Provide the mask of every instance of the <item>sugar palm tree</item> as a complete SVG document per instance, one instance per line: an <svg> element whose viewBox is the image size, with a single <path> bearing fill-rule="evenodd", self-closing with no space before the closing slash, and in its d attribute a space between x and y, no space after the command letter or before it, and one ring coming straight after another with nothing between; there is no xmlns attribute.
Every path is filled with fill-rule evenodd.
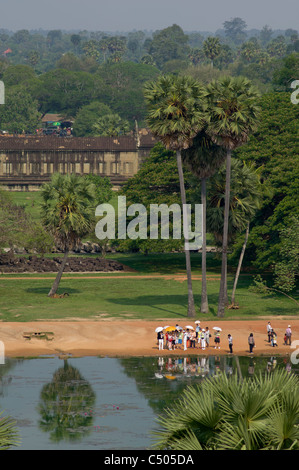
<svg viewBox="0 0 299 470"><path fill-rule="evenodd" d="M225 302L227 263L228 233L230 189L231 155L233 150L247 142L249 136L257 127L259 108L257 102L259 95L257 90L252 85L248 79L241 77L224 77L216 81L211 82L207 87L210 119L207 132L215 143L224 147L227 153L226 162L226 172L225 205L223 231L221 279L220 286L218 308L218 316L223 318L225 309Z"/></svg>
<svg viewBox="0 0 299 470"><path fill-rule="evenodd" d="M235 301L235 293L248 238L249 232L249 224L256 211L260 206L262 195L262 186L260 182L260 176L261 168L255 168L253 164L247 164L239 160L232 158L231 165L231 184L229 214L228 233L228 242L234 241L238 233L242 233L245 229L245 238L241 252L233 286L231 305L232 307ZM224 203L225 195L226 177L226 170L225 165L222 165L218 172L210 179L210 188L207 209L208 214L207 219L207 224L210 232L214 234L214 238L218 244L222 244L223 238Z"/></svg>
<svg viewBox="0 0 299 470"><path fill-rule="evenodd" d="M158 418L159 428L154 433L156 441L154 447L158 449L193 450L277 450L298 449L299 431L298 427L299 413L299 378L294 374L290 374L284 370L276 370L270 375L264 376L260 375L248 378L240 378L236 375L229 377L224 372L206 379L196 386L186 388L177 402L173 404L171 409L164 410L164 414Z"/></svg>
<svg viewBox="0 0 299 470"><path fill-rule="evenodd" d="M203 45L203 49L205 56L211 60L211 65L213 68L213 63L215 58L220 54L221 50L221 46L219 38L217 37L210 36L204 41Z"/></svg>
<svg viewBox="0 0 299 470"><path fill-rule="evenodd" d="M176 151L176 156L180 185L181 203L182 203L184 227L187 227L187 219L185 211L186 205L186 197L181 153L182 149L185 149L192 145L193 139L203 127L205 120L206 103L205 98L205 90L197 81L189 77L180 76L162 75L155 81L148 82L145 86L144 93L148 108L147 122L153 134L159 138L167 149ZM190 254L187 240L185 234L185 247L186 265L188 288L188 317L195 317L195 310L192 286Z"/></svg>
<svg viewBox="0 0 299 470"><path fill-rule="evenodd" d="M53 174L51 182L43 185L41 192L42 201L41 208L42 223L46 229L53 235L57 246L65 253L57 275L52 287L48 295L50 297L56 294L65 266L69 252L74 247L79 243L80 239L91 231L93 227L94 221L96 201L96 193L94 184L86 178L72 174L68 175Z"/></svg>
<svg viewBox="0 0 299 470"><path fill-rule="evenodd" d="M206 133L204 129L193 139L193 145L187 149L182 151L182 157L183 161L190 170L201 183L201 202L203 206L203 225L202 229L203 233L202 248L202 274L201 297L201 304L200 311L203 313L208 313L207 279L206 274L206 199L207 201L206 186L207 180L216 172L224 161L226 155L223 148L213 143L210 137Z"/></svg>

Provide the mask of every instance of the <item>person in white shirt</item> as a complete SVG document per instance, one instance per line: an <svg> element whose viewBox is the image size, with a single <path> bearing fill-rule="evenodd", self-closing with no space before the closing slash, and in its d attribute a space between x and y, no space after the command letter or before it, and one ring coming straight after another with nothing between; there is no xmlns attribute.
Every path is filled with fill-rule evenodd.
<svg viewBox="0 0 299 470"><path fill-rule="evenodd" d="M268 343L269 342L270 344L271 340L271 334L273 330L273 329L271 325L270 320L267 325Z"/></svg>
<svg viewBox="0 0 299 470"><path fill-rule="evenodd" d="M204 330L201 330L200 335L201 348L204 350L206 345L206 335Z"/></svg>
<svg viewBox="0 0 299 470"><path fill-rule="evenodd" d="M158 333L158 338L159 350L163 350L164 348L164 336L162 331Z"/></svg>
<svg viewBox="0 0 299 470"><path fill-rule="evenodd" d="M206 327L205 332L205 336L206 346L209 347L210 336L210 332L208 327Z"/></svg>

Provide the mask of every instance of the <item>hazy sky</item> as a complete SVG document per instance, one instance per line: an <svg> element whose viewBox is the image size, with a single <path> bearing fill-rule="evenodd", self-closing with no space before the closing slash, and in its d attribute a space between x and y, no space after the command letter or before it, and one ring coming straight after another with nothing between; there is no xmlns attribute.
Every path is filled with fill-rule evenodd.
<svg viewBox="0 0 299 470"><path fill-rule="evenodd" d="M0 0L0 28L6 28L14 31L20 29L61 29L70 30L74 29L100 31L130 31L134 29L156 30L170 26L175 23L182 27L185 31L198 30L213 32L223 27L223 22L234 17L240 17L246 21L248 28L261 28L267 24L273 29L299 28L299 0Z"/></svg>

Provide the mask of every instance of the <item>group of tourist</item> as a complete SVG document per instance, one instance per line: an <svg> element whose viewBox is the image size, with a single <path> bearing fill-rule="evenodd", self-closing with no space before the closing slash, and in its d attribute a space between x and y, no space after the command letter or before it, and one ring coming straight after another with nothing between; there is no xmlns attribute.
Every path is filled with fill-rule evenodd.
<svg viewBox="0 0 299 470"><path fill-rule="evenodd" d="M202 329L198 323L195 329L191 326L183 328L178 325L174 327L166 327L160 330L158 327L157 336L159 350L163 350L166 347L168 350L181 349L187 350L189 348L199 348L203 350L210 345L210 341L211 335L208 327ZM215 331L215 347L220 348L220 329Z"/></svg>
<svg viewBox="0 0 299 470"><path fill-rule="evenodd" d="M272 344L270 345L273 347L277 346L277 334L274 330L271 325L271 324L270 320L267 325L267 328L268 342ZM292 334L291 325L288 325L288 326L285 332L284 339L284 345L291 345L291 340Z"/></svg>
<svg viewBox="0 0 299 470"><path fill-rule="evenodd" d="M204 350L210 346L210 340L212 336L208 327L203 328L199 327L200 321L197 321L196 329L190 326L183 328L178 325L172 327L156 328L159 351L165 349L171 350L180 349L186 350L189 348L199 348ZM277 347L277 334L272 327L270 322L268 322L267 327L268 342L271 343L271 347ZM214 349L220 349L220 336L221 328L214 327ZM291 345L291 338L292 336L291 325L288 325L284 337L284 345ZM253 333L250 333L248 337L249 352L252 353L255 346L255 342ZM233 339L230 333L227 337L230 354L233 353Z"/></svg>

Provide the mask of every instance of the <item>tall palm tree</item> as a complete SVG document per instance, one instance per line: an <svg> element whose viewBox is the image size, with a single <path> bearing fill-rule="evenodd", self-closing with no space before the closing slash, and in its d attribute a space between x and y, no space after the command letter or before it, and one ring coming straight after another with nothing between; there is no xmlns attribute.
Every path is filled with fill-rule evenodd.
<svg viewBox="0 0 299 470"><path fill-rule="evenodd" d="M182 203L184 227L187 227L187 219L185 210L186 206L186 197L181 153L182 149L185 149L192 145L193 139L201 129L205 122L205 113L206 109L205 92L204 88L195 80L189 77L165 75L162 75L155 81L148 82L145 86L144 93L148 108L147 122L153 134L159 138L167 149L175 150L180 184L181 203ZM185 249L186 265L188 288L188 317L195 317L195 310L192 286L190 254L188 245L188 241L185 235Z"/></svg>
<svg viewBox="0 0 299 470"><path fill-rule="evenodd" d="M203 45L203 49L205 56L211 60L211 65L213 68L214 59L220 54L221 50L221 46L219 38L217 37L210 36L204 41Z"/></svg>
<svg viewBox="0 0 299 470"><path fill-rule="evenodd" d="M236 288L249 233L249 224L261 202L262 194L262 186L260 182L260 174L261 168L255 168L253 164L247 164L239 160L232 158L231 165L231 184L229 214L228 233L228 242L234 241L238 233L245 231L245 241L242 248L236 273L232 294L231 306L234 304ZM222 244L223 238L224 203L225 195L226 177L226 170L225 165L222 165L218 172L210 179L210 189L207 207L208 214L207 219L207 224L210 232L214 234L214 238L218 244Z"/></svg>
<svg viewBox="0 0 299 470"><path fill-rule="evenodd" d="M224 223L223 228L222 263L221 276L218 307L218 316L223 318L225 309L225 299L227 276L228 225L229 217L230 188L231 156L233 150L247 142L249 136L257 127L259 108L257 102L259 95L257 90L246 77L224 77L216 81L211 82L207 87L210 120L207 132L215 143L224 147L227 153L226 162L226 176L225 199Z"/></svg>
<svg viewBox="0 0 299 470"><path fill-rule="evenodd" d="M284 370L276 370L270 375L260 375L248 378L239 378L236 374L230 377L224 372L204 380L198 386L188 387L184 390L180 399L174 403L171 409L164 410L164 414L157 419L161 428L154 432L156 441L154 446L158 449L193 450L277 450L298 449L299 431L298 427L299 411L299 378L294 374L290 374Z"/></svg>
<svg viewBox="0 0 299 470"><path fill-rule="evenodd" d="M193 145L187 149L182 151L182 157L183 161L190 170L201 183L201 202L203 206L203 225L202 229L203 233L202 250L202 276L201 299L201 304L200 311L203 313L208 313L207 279L206 274L206 199L207 201L206 187L207 179L211 177L219 168L224 161L226 154L223 148L213 143L211 139L203 129L193 140Z"/></svg>
<svg viewBox="0 0 299 470"><path fill-rule="evenodd" d="M68 175L54 174L50 183L44 184L41 191L42 202L41 209L42 222L45 228L53 235L57 246L65 253L55 280L51 289L48 295L50 297L56 294L65 266L69 252L74 247L79 243L80 239L92 230L94 223L96 200L96 193L94 184L86 178L72 174Z"/></svg>

